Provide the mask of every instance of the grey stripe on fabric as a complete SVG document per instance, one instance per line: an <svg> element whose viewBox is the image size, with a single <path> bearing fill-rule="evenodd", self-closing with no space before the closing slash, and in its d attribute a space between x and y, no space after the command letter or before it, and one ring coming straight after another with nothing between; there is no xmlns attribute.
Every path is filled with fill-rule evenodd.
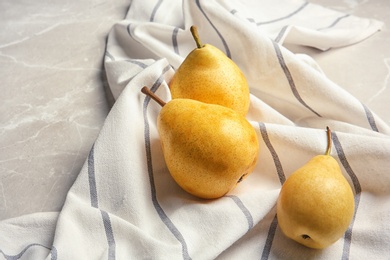
<svg viewBox="0 0 390 260"><path fill-rule="evenodd" d="M280 183L283 185L286 179L282 165L276 151L272 145L269 138L265 124L261 122L259 122L259 126L262 137L273 158L274 163L276 168ZM273 220L268 231L267 239L266 240L263 251L262 256L262 260L268 259L269 256L276 231L277 225L277 219L276 215L275 215Z"/></svg>
<svg viewBox="0 0 390 260"><path fill-rule="evenodd" d="M107 51L105 53L105 54L110 60L115 61L115 59L113 55L110 55L112 54Z"/></svg>
<svg viewBox="0 0 390 260"><path fill-rule="evenodd" d="M356 175L350 165L347 159L341 144L338 137L336 133L332 132L332 140L336 149L337 153L338 156L342 165L351 179L355 192L355 213L352 221L349 227L344 236L344 245L343 250L342 259L345 260L349 259L349 255L350 251L352 236L352 230L356 216L357 210L360 202L361 190L361 186L359 181Z"/></svg>
<svg viewBox="0 0 390 260"><path fill-rule="evenodd" d="M252 23L256 24L256 22L254 18L247 18L248 21ZM233 9L229 12L233 15L234 15L239 12L235 9Z"/></svg>
<svg viewBox="0 0 390 260"><path fill-rule="evenodd" d="M179 27L175 27L172 34L172 43L174 50L175 53L179 55L180 55L179 52L178 44L177 39L178 32L180 28Z"/></svg>
<svg viewBox="0 0 390 260"><path fill-rule="evenodd" d="M15 255L9 255L5 254L0 248L0 253L3 255L5 259L10 260L16 260L21 258L26 252L26 251L32 247L36 247L36 246L45 248L46 249L50 250L50 248L45 246L41 244L36 243L32 243L32 244L27 245L21 252Z"/></svg>
<svg viewBox="0 0 390 260"><path fill-rule="evenodd" d="M154 22L156 13L158 9L161 5L163 1L164 0L158 0L158 1L153 9L150 19L150 22Z"/></svg>
<svg viewBox="0 0 390 260"><path fill-rule="evenodd" d="M376 124L374 117L371 111L367 106L362 103L362 105L364 109L365 113L371 128L374 131L379 132L379 131Z"/></svg>
<svg viewBox="0 0 390 260"><path fill-rule="evenodd" d="M279 43L286 31L289 26L287 24L286 26L282 26L284 27L282 28L277 36L274 41L277 43Z"/></svg>
<svg viewBox="0 0 390 260"><path fill-rule="evenodd" d="M143 106L144 126L144 134L145 146L147 162L148 173L151 189L151 193L152 201L153 205L159 216L162 221L179 242L181 243L182 247L182 255L183 259L191 259L188 252L188 248L186 242L184 238L178 229L167 215L159 203L157 199L156 189L154 180L152 160L151 147L150 133L148 116L147 111L148 106L150 101L150 97L146 96L144 102ZM159 88L162 83L164 79L163 75L171 68L170 64L163 69L162 73L150 89L153 93Z"/></svg>
<svg viewBox="0 0 390 260"><path fill-rule="evenodd" d="M94 157L94 145L93 145L90 151L88 158L88 177L90 194L91 206L95 208L98 208L98 204L97 191L95 176Z"/></svg>
<svg viewBox="0 0 390 260"><path fill-rule="evenodd" d="M224 46L226 54L226 56L230 58L231 60L231 53L229 48L224 38L217 28L215 26L211 21L207 15L204 11L200 3L200 0L196 0L196 3L199 9L205 17L216 32L221 40Z"/></svg>
<svg viewBox="0 0 390 260"><path fill-rule="evenodd" d="M318 31L334 27L339 21L350 16L350 14L346 14L342 16L337 18L333 23L328 26L316 29L318 30Z"/></svg>
<svg viewBox="0 0 390 260"><path fill-rule="evenodd" d="M140 61L133 59L129 59L131 60L125 60L128 62L136 65L142 68L143 69L147 67L147 66L149 66L144 63Z"/></svg>
<svg viewBox="0 0 390 260"><path fill-rule="evenodd" d="M255 18L248 18L247 20L252 23L256 23L254 19Z"/></svg>
<svg viewBox="0 0 390 260"><path fill-rule="evenodd" d="M240 199L239 197L232 195L228 195L225 197L228 197L232 199L240 209L243 213L247 220L248 226L248 231L253 228L253 218L250 212L243 203Z"/></svg>
<svg viewBox="0 0 390 260"><path fill-rule="evenodd" d="M137 65L143 69L147 67L148 66L144 63L138 60L134 59L130 59L128 60L124 60L127 62L132 63L136 65ZM115 61L115 57L112 54L107 51L106 50L105 55L108 57L113 61Z"/></svg>
<svg viewBox="0 0 390 260"><path fill-rule="evenodd" d="M127 62L132 63L141 67L141 68L145 68L149 66L149 65L146 64L137 60L137 61L133 59L131 60L127 60ZM137 75L138 74L134 74L131 78L130 76L129 82L133 80ZM135 61L137 62L134 62Z"/></svg>
<svg viewBox="0 0 390 260"><path fill-rule="evenodd" d="M359 181L353 170L350 165L347 159L340 142L335 132L332 132L332 139L334 143L338 156L343 166L350 177L352 181L356 194L359 194L361 191L361 186Z"/></svg>
<svg viewBox="0 0 390 260"><path fill-rule="evenodd" d="M271 251L273 240L275 236L276 231L278 224L277 220L277 216L275 215L269 229L266 241L261 258L263 260L267 260L269 257Z"/></svg>
<svg viewBox="0 0 390 260"><path fill-rule="evenodd" d="M95 145L93 145L89 154L88 159L88 176L90 191L91 206L95 208L99 207L98 203L97 188L95 176L95 169L94 160L95 162L94 155ZM114 236L112 230L111 224L108 213L104 211L100 210L104 227L107 240L108 244L108 259L115 259L115 243Z"/></svg>
<svg viewBox="0 0 390 260"><path fill-rule="evenodd" d="M132 34L131 27L132 24L130 22L127 27L127 31L130 37L134 39L134 35Z"/></svg>
<svg viewBox="0 0 390 260"><path fill-rule="evenodd" d="M280 183L282 184L284 183L286 179L282 165L278 156L276 152L269 139L269 137L267 131L266 126L263 122L259 122L259 126L260 130L263 140L265 143L271 154L276 168Z"/></svg>
<svg viewBox="0 0 390 260"><path fill-rule="evenodd" d="M106 211L100 210L101 212L102 217L106 235L107 240L109 248L108 249L108 258L109 260L117 258L115 256L115 246L116 246L110 219L109 215Z"/></svg>
<svg viewBox="0 0 390 260"><path fill-rule="evenodd" d="M309 3L310 2L304 2L298 9L287 15L279 18L268 21L260 22L255 23L258 25L263 25L272 23L280 21L285 19L290 18L305 8Z"/></svg>
<svg viewBox="0 0 390 260"><path fill-rule="evenodd" d="M53 246L51 250L51 260L57 260L58 258L58 254L57 249Z"/></svg>
<svg viewBox="0 0 390 260"><path fill-rule="evenodd" d="M129 35L131 38L132 39L138 43L138 44L143 45L143 43L142 43L138 40L136 38L132 31L131 27L132 25L130 22L127 26L127 31Z"/></svg>
<svg viewBox="0 0 390 260"><path fill-rule="evenodd" d="M322 116L318 113L307 104L306 103L302 98L298 92L291 74L284 60L283 55L278 44L275 42L273 42L274 48L281 67L287 79L291 89L293 93L296 98L301 104L319 117L321 117Z"/></svg>

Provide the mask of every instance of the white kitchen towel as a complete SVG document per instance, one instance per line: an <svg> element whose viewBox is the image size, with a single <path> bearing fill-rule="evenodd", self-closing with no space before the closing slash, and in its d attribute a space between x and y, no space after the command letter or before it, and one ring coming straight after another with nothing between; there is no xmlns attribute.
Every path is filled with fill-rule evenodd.
<svg viewBox="0 0 390 260"><path fill-rule="evenodd" d="M38 213L0 222L0 259L132 259L387 259L390 248L390 159L390 128L366 106L326 77L316 63L307 56L295 55L282 46L283 41L325 49L356 43L381 28L380 22L344 14L302 1L281 1L133 0L125 19L114 26L108 37L105 65L108 81L116 101L76 181L68 193L64 207L60 213ZM204 200L189 195L174 182L166 168L156 127L156 119L161 107L139 91L145 84L166 101L171 100L168 84L178 66L195 45L188 28L197 24L202 41L217 46L238 64L247 77L251 92L251 106L247 117L257 132L260 148L259 160L254 172L228 194L220 199ZM355 194L356 212L350 227L342 238L330 247L323 250L309 249L286 238L278 228L275 205L281 186L288 176L315 155L323 154L326 146L326 125L333 130L333 149L331 155L337 159Z"/></svg>

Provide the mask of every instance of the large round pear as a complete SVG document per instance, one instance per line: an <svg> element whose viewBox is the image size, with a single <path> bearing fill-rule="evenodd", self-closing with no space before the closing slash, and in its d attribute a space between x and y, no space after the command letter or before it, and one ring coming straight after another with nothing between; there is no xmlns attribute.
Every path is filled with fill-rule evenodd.
<svg viewBox="0 0 390 260"><path fill-rule="evenodd" d="M252 126L242 115L231 109L218 105L205 103L189 99L174 99L163 106L158 116L157 125L165 161L170 173L179 186L191 194L201 198L209 199L218 198L224 195L236 186L244 177L252 172L257 161L259 146L256 132Z"/></svg>
<svg viewBox="0 0 390 260"><path fill-rule="evenodd" d="M206 103L217 104L230 108L245 116L248 112L250 101L250 94L247 81L243 73L237 65L220 50L212 45L208 44L198 44L198 47L189 53L177 70L169 84L171 94L173 99L178 98L186 98L201 101Z"/></svg>
<svg viewBox="0 0 390 260"><path fill-rule="evenodd" d="M292 174L283 185L279 197L277 204L277 217L280 228L286 236L308 247L312 248L321 249L329 246L343 236L351 222L354 214L354 196L351 187L343 175L337 162L334 158L329 155L318 155Z"/></svg>

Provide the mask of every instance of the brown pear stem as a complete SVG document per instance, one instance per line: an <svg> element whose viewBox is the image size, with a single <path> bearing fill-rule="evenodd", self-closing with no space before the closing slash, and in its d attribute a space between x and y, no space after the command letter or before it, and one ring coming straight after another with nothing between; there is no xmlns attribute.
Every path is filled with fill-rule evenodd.
<svg viewBox="0 0 390 260"><path fill-rule="evenodd" d="M328 126L326 127L327 133L327 148L325 154L326 155L330 155L331 150L332 146L331 148L332 144L331 146L332 142L331 137L331 131L329 127Z"/></svg>
<svg viewBox="0 0 390 260"><path fill-rule="evenodd" d="M166 103L167 102L165 102L161 99L147 87L145 85L141 90L141 92L148 96L154 100L163 107Z"/></svg>
<svg viewBox="0 0 390 260"><path fill-rule="evenodd" d="M202 48L204 45L201 43L197 28L197 27L193 25L194 26L191 26L190 30L193 37L196 43L197 47L198 48Z"/></svg>

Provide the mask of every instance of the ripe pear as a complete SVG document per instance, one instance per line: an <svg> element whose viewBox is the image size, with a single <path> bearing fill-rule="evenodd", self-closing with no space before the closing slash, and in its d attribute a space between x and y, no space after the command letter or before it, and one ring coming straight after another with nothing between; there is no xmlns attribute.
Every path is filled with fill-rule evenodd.
<svg viewBox="0 0 390 260"><path fill-rule="evenodd" d="M321 249L329 246L343 236L351 222L354 214L354 196L351 187L343 175L337 161L330 155L331 145L331 131L327 127L327 134L328 146L325 155L319 155L314 157L306 164L294 172L285 182L282 187L277 203L277 217L280 228L285 235L299 243L311 248Z"/></svg>
<svg viewBox="0 0 390 260"><path fill-rule="evenodd" d="M173 99L178 98L184 98L193 99L207 103L217 104L231 108L244 116L247 114L250 102L250 94L247 81L243 73L237 65L220 50L215 46L208 44L203 45L200 41L196 27L192 25L191 32L198 47L190 52L177 70L169 84L171 94Z"/></svg>
<svg viewBox="0 0 390 260"><path fill-rule="evenodd" d="M242 179L253 171L257 161L259 148L257 135L251 124L240 114L229 108L214 104L209 104L195 100L176 98L165 104L147 88L143 88L142 92L150 96L163 106L157 118L157 127L161 142L163 154L170 174L180 187L189 193L200 198L213 199L223 196L235 187Z"/></svg>

